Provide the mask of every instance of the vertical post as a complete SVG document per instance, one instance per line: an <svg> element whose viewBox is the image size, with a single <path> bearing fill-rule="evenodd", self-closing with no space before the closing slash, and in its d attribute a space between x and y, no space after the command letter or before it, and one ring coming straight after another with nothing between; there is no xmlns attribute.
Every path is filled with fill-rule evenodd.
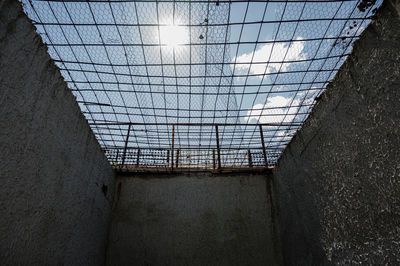
<svg viewBox="0 0 400 266"><path fill-rule="evenodd" d="M138 148L137 153L136 163L136 167L139 167L140 153L141 152L140 148Z"/></svg>
<svg viewBox="0 0 400 266"><path fill-rule="evenodd" d="M167 150L167 162L166 166L168 169L169 165L170 151L171 150Z"/></svg>
<svg viewBox="0 0 400 266"><path fill-rule="evenodd" d="M171 150L171 170L173 170L174 166L174 123L172 126L172 143L171 147L172 145Z"/></svg>
<svg viewBox="0 0 400 266"><path fill-rule="evenodd" d="M221 163L220 150L219 135L218 129L218 125L215 126L216 132L216 136L217 152L218 168L219 169L221 169Z"/></svg>
<svg viewBox="0 0 400 266"><path fill-rule="evenodd" d="M261 140L263 152L264 162L265 162L265 166L268 167L268 164L266 151L264 139L262 125L259 125Z"/></svg>
<svg viewBox="0 0 400 266"><path fill-rule="evenodd" d="M179 159L180 149L177 149L176 154L176 168L178 168L179 164Z"/></svg>
<svg viewBox="0 0 400 266"><path fill-rule="evenodd" d="M118 165L119 164L118 161L119 153L119 149L117 149L115 161L115 164Z"/></svg>
<svg viewBox="0 0 400 266"><path fill-rule="evenodd" d="M248 154L247 152L248 156L248 164L249 168L252 168L253 167L252 158L251 152L249 148L248 150Z"/></svg>
<svg viewBox="0 0 400 266"><path fill-rule="evenodd" d="M124 149L122 157L122 165L124 165L125 161L127 148L128 144L129 137L131 128L131 123L130 125L129 123L128 130L125 143Z"/></svg>
<svg viewBox="0 0 400 266"><path fill-rule="evenodd" d="M215 153L215 149L213 149L213 155L212 153L213 158L212 156L213 160L213 169L217 168L216 167L216 160Z"/></svg>

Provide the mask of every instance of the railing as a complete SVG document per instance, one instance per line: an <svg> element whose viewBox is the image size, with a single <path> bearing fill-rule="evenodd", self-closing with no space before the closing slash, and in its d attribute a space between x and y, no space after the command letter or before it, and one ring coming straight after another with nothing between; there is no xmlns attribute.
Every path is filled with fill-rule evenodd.
<svg viewBox="0 0 400 266"><path fill-rule="evenodd" d="M217 149L209 150L197 150L177 149L173 152L169 149L140 149L130 148L123 152L118 149L110 149L106 150L106 155L110 160L114 168L120 169L133 170L137 168L162 168L170 170L179 169L207 169L211 170L245 168L260 168L271 167L274 165L264 158L263 150L220 150L219 159ZM276 161L280 153L268 153L268 157L271 162Z"/></svg>
<svg viewBox="0 0 400 266"><path fill-rule="evenodd" d="M167 137L156 145L147 145L139 146L137 142L139 132L147 132L152 130L142 130L144 126L154 126L153 124L133 123L96 123L91 126L126 126L123 130L126 134L122 135L124 141L123 145L105 148L105 152L114 168L122 170L133 171L140 169L163 169L168 171L198 169L211 170L234 169L255 169L272 167L278 159L284 147L293 135L282 136L280 141L275 141L278 129L282 132L288 132L294 127L299 127L294 123L266 124L188 124L184 123L178 124L157 124L159 131L162 126L164 131L168 133ZM188 130L192 127L196 127L196 130ZM264 135L265 127L268 134ZM226 128L235 128L232 131Z"/></svg>

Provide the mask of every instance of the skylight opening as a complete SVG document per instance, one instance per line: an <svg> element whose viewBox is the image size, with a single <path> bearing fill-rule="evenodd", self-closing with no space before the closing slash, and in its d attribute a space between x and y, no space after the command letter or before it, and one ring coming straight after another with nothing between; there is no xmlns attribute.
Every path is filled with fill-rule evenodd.
<svg viewBox="0 0 400 266"><path fill-rule="evenodd" d="M24 9L33 22L74 95L98 140L113 165L133 169L143 167L216 169L221 168L272 167L313 108L315 100L332 80L351 51L353 44L370 22L382 1L293 1L201 1L65 1L23 0Z"/></svg>

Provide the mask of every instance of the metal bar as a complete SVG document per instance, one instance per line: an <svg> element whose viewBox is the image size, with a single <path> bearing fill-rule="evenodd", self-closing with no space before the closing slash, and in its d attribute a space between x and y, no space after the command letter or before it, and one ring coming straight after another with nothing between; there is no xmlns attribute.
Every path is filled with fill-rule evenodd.
<svg viewBox="0 0 400 266"><path fill-rule="evenodd" d="M60 70L64 70L74 72L98 73L101 74L112 74L122 76L142 77L157 78L174 78L178 79L197 78L204 78L208 77L213 78L230 78L251 77L255 77L270 76L278 74L286 74L305 73L303 72L312 73L317 72L317 73L334 71L338 71L339 68L332 69L312 70L296 70L276 72L269 72L265 74L251 74L245 75L247 74L224 75L194 75L190 76L190 75L186 76L184 75L178 76L168 75L170 76L164 75L154 75L132 74L132 75L124 73L115 73L111 71L105 71L85 70L81 70L77 68L60 68ZM109 106L112 104L104 104L103 105ZM88 102L89 105L94 103ZM265 64L269 62L264 62Z"/></svg>
<svg viewBox="0 0 400 266"><path fill-rule="evenodd" d="M142 126L146 125L173 126L226 126L276 126L302 126L302 123L267 123L257 124L235 123L173 123L175 124L169 123L142 123L122 122L101 122L97 123L87 123L92 126L109 125L137 125Z"/></svg>
<svg viewBox="0 0 400 266"><path fill-rule="evenodd" d="M180 66L201 66L206 65L203 63L194 63L196 62L188 63L175 63L177 64L169 63L162 63L134 64L122 64L100 63L92 62L64 60L54 59L54 62L77 64L88 65L103 66L126 67L137 67L152 66L150 67L159 66L175 66L173 65ZM291 60L267 61L271 64L294 63L323 60L348 56L350 55L350 53L346 53L341 55L333 55L321 57L310 58ZM231 62L207 62L207 65L251 65L249 64L255 65L264 64L267 63L262 61L252 62L251 61L245 62ZM43 25L65 25L60 23L40 23L34 22L34 24ZM362 20L362 18L352 18L352 20ZM341 20L343 19L335 18L335 20ZM141 26L146 26L145 24L141 24ZM80 24L73 24L77 26ZM371 16L366 19L372 18ZM344 18L343 20L349 20ZM326 20L331 20L330 18ZM116 24L111 24L114 26ZM199 23L195 25L200 25ZM324 20L323 18L320 19ZM207 25L210 26L210 24Z"/></svg>
<svg viewBox="0 0 400 266"><path fill-rule="evenodd" d="M261 89L264 87L270 87L274 84L270 84L268 85L263 85L257 94L257 91L239 92L231 91L231 93L227 92L210 92L206 94L211 96L216 95L224 96L227 95L243 95L278 94L294 92L305 92L325 90L325 87L316 86L311 88L303 89L284 89L276 91L266 91ZM99 91L104 92L113 92L116 90L110 89L95 89L81 88L79 89L75 88L70 91L77 92L88 92L86 91L97 92ZM119 91L123 93L129 92L132 93L137 93L150 94L150 91L120 89ZM167 92L153 91L152 94L175 95L177 94L177 92L165 91ZM181 95L201 95L201 92L187 92L183 91L178 93ZM133 84L136 85L151 85L171 87L169 84ZM232 87L237 88L241 88L254 87L250 84L245 86L236 85L232 85ZM97 102L90 102L78 101L86 105L96 104L97 106ZM285 85L300 85L300 83L296 83L294 84L282 84ZM275 107L265 107L268 109L278 109ZM111 103L110 105L105 104L107 106L119 106ZM62 70L75 71L70 69L59 69ZM150 109L150 107L143 107L143 109ZM241 110L237 110L233 109L233 111L243 111ZM171 110L176 110L176 108L172 108ZM320 84L323 82L315 82ZM132 106L128 108L130 108L136 108ZM99 71L95 72L99 74ZM119 73L114 75L120 75ZM179 83L177 87L180 87ZM196 87L194 84L192 87Z"/></svg>
<svg viewBox="0 0 400 266"><path fill-rule="evenodd" d="M248 164L249 168L252 168L253 167L252 158L251 150L249 148L248 150L248 154L247 152L248 158Z"/></svg>
<svg viewBox="0 0 400 266"><path fill-rule="evenodd" d="M219 42L211 42L205 43L200 41L191 43L184 43L177 45L180 47L184 47L192 45L193 46L217 46L222 44L229 45L269 44L278 43L309 42L323 40L337 40L341 39L343 40L348 39L357 38L361 35L351 36L342 35L335 37L323 37L325 38L319 37L313 38L291 39L274 40L258 41L259 42L251 41L237 41L221 43ZM84 46L91 47L148 47L167 47L167 44L158 44L149 42L147 43L119 43L121 44L113 43L97 43L93 42L91 43L47 43L48 46L57 47L80 47Z"/></svg>
<svg viewBox="0 0 400 266"><path fill-rule="evenodd" d="M341 18L337 17L338 18L314 18L298 19L276 20L247 21L243 22L217 23L210 23L206 25L209 27L222 27L238 25L268 24L283 23L305 22L326 21L347 21L350 19L345 17ZM158 24L150 23L110 23L70 23L66 22L62 23L48 22L40 22L32 20L34 25L55 26L113 26L132 27L136 27L140 26L145 27L149 27L168 26L171 24L162 23ZM175 26L184 27L204 27L204 25L200 23L201 24L180 24ZM365 18L363 17L355 17L351 20L357 20L374 19L373 15ZM223 62L211 63L206 64L233 64L231 63ZM241 62L235 64L251 64L250 62ZM160 65L161 64L156 64L148 64L148 66ZM166 62L165 66L170 66L174 64L167 64ZM252 64L258 64L261 62L253 62ZM191 65L199 65L199 63L194 63ZM182 63L178 63L175 65L183 65ZM118 67L118 64L111 64ZM68 61L63 61L66 63L71 63ZM138 64L136 66L142 66L144 65ZM278 61L277 63L282 63L282 61ZM56 61L62 61L60 60L53 60ZM288 60L289 63L292 62ZM271 64L276 62L271 62Z"/></svg>
<svg viewBox="0 0 400 266"><path fill-rule="evenodd" d="M127 82L105 81L104 82L98 81L82 81L64 80L67 82L73 82L77 84L109 84L116 85L118 84L123 85L146 86L153 86L178 87L183 87L187 88L187 85L180 84L176 85L161 83L148 83L142 82L138 83L132 82ZM254 87L258 87L262 88L274 86L278 86L301 85L307 85L324 84L328 81L318 81L314 82L293 82L273 83L255 84L247 84L246 86L237 84L229 85L224 85L222 84L217 86L223 88L241 88L245 87L249 88ZM210 87L214 88L216 85L197 85L193 84L189 87L194 88L205 87L210 88ZM98 91L98 89L78 89L76 88L71 91ZM142 91L130 90L128 91L130 92L151 93L147 91ZM101 89L101 91L106 91L102 89ZM280 91L281 94L284 91ZM172 93L175 94L177 93ZM238 93L241 94L243 93Z"/></svg>
<svg viewBox="0 0 400 266"><path fill-rule="evenodd" d="M300 3L307 2L314 3L335 2L354 2L358 0L271 0L272 3L282 3L289 2ZM160 0L111 0L110 3L119 2L156 2ZM222 3L238 3L247 2L250 0L220 0L217 2ZM187 3L187 0L166 0L162 2L169 3L167 2L181 3L179 2ZM192 3L207 3L210 1L208 0L191 0ZM62 0L65 2L87 2L87 0ZM107 0L91 0L91 2L103 3L106 2L107 4ZM45 1L52 2L59 2L59 0L37 0L35 1L41 2ZM265 2L265 0L252 0L252 2Z"/></svg>
<svg viewBox="0 0 400 266"><path fill-rule="evenodd" d="M167 164L166 164L168 168L169 164L170 159L169 161L170 155L170 150L167 150Z"/></svg>
<svg viewBox="0 0 400 266"><path fill-rule="evenodd" d="M137 151L136 166L137 167L139 167L140 153L141 152L140 147Z"/></svg>
<svg viewBox="0 0 400 266"><path fill-rule="evenodd" d="M118 163L119 150L119 148L116 153L115 161L118 165Z"/></svg>
<svg viewBox="0 0 400 266"><path fill-rule="evenodd" d="M287 109L293 107L293 108L297 107L312 106L315 104L311 103L309 104L294 104L290 106L286 105L286 106L281 105L257 108L248 109L244 108L240 109L229 109L233 112L240 111L261 111L268 110ZM136 106L130 106L118 104L108 104L99 102L83 101L78 100L77 102L87 105L108 106L129 108L130 109L136 109ZM177 110L184 111L193 111L196 109L188 108L182 108L160 107L141 107L142 110L164 110L179 111ZM227 110L226 109L204 109L201 111L210 112L221 112ZM294 92L299 92L299 90L294 90L290 91L279 91L279 93ZM324 88L314 88L301 91L320 90ZM192 93L188 93L185 95L200 95L202 94L193 92ZM211 93L207 95L223 95L220 93L211 94ZM170 93L166 92L165 94L171 94L175 95L178 93ZM164 94L164 92L155 92L153 93ZM74 90L83 92L89 90ZM100 90L105 92L111 92L108 90ZM186 94L183 92L179 92L180 95ZM230 95L234 95L233 91ZM257 95L257 92L252 93ZM122 90L121 90L121 92L127 92ZM140 91L141 94L145 92ZM95 72L99 74L99 71ZM244 93L240 93L241 96ZM111 90L112 92L116 90ZM268 91L264 93L269 93Z"/></svg>
<svg viewBox="0 0 400 266"><path fill-rule="evenodd" d="M176 159L175 164L176 162L176 168L178 168L179 164L179 157L180 151L181 150L177 149L176 154Z"/></svg>
<svg viewBox="0 0 400 266"><path fill-rule="evenodd" d="M131 125L129 125L127 134L124 148L122 159L122 165L124 165L126 157L126 152L128 144L129 137L131 128Z"/></svg>
<svg viewBox="0 0 400 266"><path fill-rule="evenodd" d="M220 148L219 138L218 125L215 126L216 132L216 138L217 152L218 168L219 169L221 169L221 163Z"/></svg>
<svg viewBox="0 0 400 266"><path fill-rule="evenodd" d="M216 160L215 153L215 149L213 149L213 169L217 168L216 167L216 161L215 158Z"/></svg>
<svg viewBox="0 0 400 266"><path fill-rule="evenodd" d="M263 155L266 168L267 166L268 168L268 164L266 150L265 145L263 132L262 125L259 125L260 133L261 141L262 145Z"/></svg>
<svg viewBox="0 0 400 266"><path fill-rule="evenodd" d="M214 146L209 145L211 146L193 147L180 147L181 150L206 150L211 149L216 147ZM151 147L153 148L145 147L137 147L143 150L145 149L156 150L170 150L171 148L172 147L166 145L162 147ZM221 150L248 150L249 148L249 147L229 147L229 145L226 145L226 148L222 147L221 146ZM269 147L269 151L270 150L284 151L284 147L278 148L280 147ZM107 150L123 149L123 147L115 146L117 147L108 147ZM251 147L250 147L253 150L262 150L262 146L253 146ZM136 148L129 148L128 146L127 150L136 149L138 148L134 147Z"/></svg>
<svg viewBox="0 0 400 266"><path fill-rule="evenodd" d="M174 166L174 130L175 128L173 123L172 126L172 138L171 153L171 170L173 170Z"/></svg>
<svg viewBox="0 0 400 266"><path fill-rule="evenodd" d="M174 64L170 63L162 63L164 64L159 63L139 64L120 64L102 63L88 62L82 61L60 60L54 59L53 62L76 64L89 65L98 66L102 66L125 67L141 67L148 66L152 67L165 66L175 66L173 65L180 66L202 66L206 64L202 63L178 63ZM250 65L248 64L257 65L261 65L265 64L269 62L270 64L295 63L314 61L324 60L328 59L345 57L350 55L350 53L346 53L341 55L334 55L323 57L309 58L293 60L288 60L280 61L282 60L275 61L271 61L243 62L207 62L207 65ZM319 90L322 88L308 88L307 90L317 89ZM283 90L278 93L286 92L288 91ZM66 68L60 68L60 70L66 70ZM73 69L67 69L70 71L76 71ZM59 24L55 23L55 25L63 25ZM120 74L123 75L129 75L127 74ZM118 75L121 73L115 73ZM52 23L49 23L50 26ZM83 70L81 71L88 72ZM101 71L98 72L101 73Z"/></svg>

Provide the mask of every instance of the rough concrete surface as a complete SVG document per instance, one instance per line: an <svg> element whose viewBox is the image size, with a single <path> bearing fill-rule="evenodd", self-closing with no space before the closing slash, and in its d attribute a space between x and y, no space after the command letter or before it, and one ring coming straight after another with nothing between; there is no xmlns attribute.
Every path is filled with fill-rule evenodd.
<svg viewBox="0 0 400 266"><path fill-rule="evenodd" d="M282 249L285 265L324 265L328 264L343 265L400 265L400 74L400 1L388 1L384 2L373 21L356 43L353 52L327 89L302 128L294 138L279 161L274 173L279 197Z"/></svg>
<svg viewBox="0 0 400 266"><path fill-rule="evenodd" d="M107 265L267 265L277 265L277 254L273 247L275 242L271 201L269 179L266 175L237 174L233 175L213 175L205 173L162 176L152 175L142 175L122 177L117 178L115 201L112 218L107 256Z"/></svg>
<svg viewBox="0 0 400 266"><path fill-rule="evenodd" d="M48 54L46 48L16 0L0 1L0 185L0 265L103 265L104 261L108 222L113 194L113 173L108 163L75 100Z"/></svg>

